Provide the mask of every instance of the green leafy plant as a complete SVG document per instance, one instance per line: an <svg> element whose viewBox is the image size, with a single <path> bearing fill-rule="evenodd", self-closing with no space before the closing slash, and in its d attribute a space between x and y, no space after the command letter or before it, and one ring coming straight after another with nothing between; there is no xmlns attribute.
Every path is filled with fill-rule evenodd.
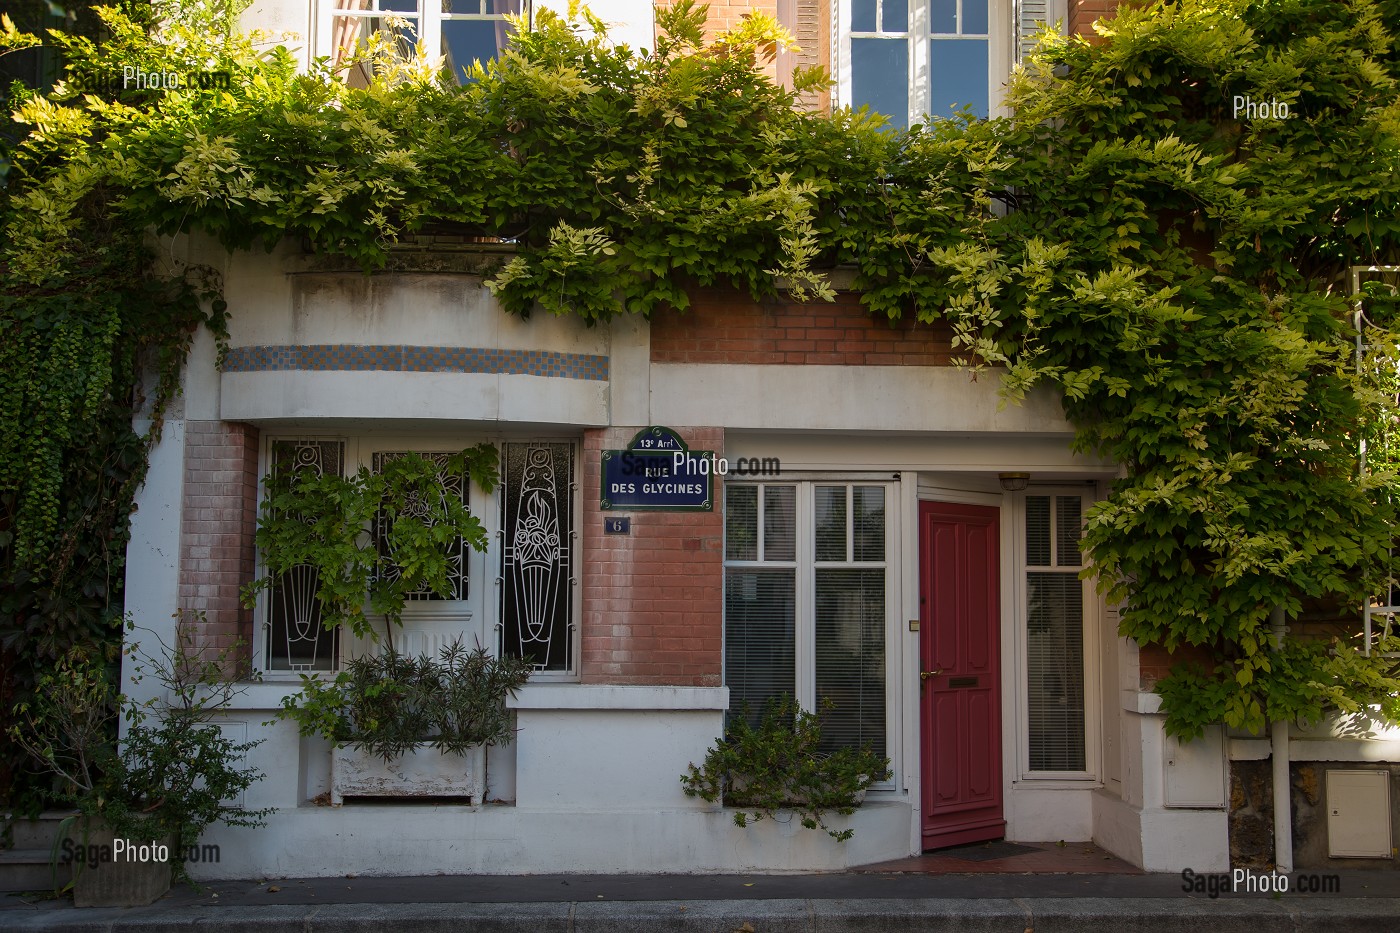
<svg viewBox="0 0 1400 933"><path fill-rule="evenodd" d="M459 756L475 746L508 744L514 736L514 718L504 701L527 682L534 666L528 659L492 657L481 645L469 650L458 640L442 648L438 658L408 656L392 651L355 658L331 681L303 675L301 694L284 698L281 716L299 722L302 735L319 735L392 761L422 744Z"/></svg>
<svg viewBox="0 0 1400 933"><path fill-rule="evenodd" d="M323 625L329 630L343 625L359 637L376 637L365 609L386 619L386 638L392 651L392 629L400 622L408 594L428 589L446 598L451 598L449 548L459 539L476 552L486 548L486 530L461 499L441 492L440 473L459 475L489 492L498 483L498 456L495 446L483 444L455 453L442 464L414 452L385 460L378 472L363 468L348 478L286 464L277 465L264 479L267 490L255 536L268 574L244 588L244 605L252 606L259 592L296 566L310 566L316 569ZM385 530L382 550L367 531L375 521Z"/></svg>
<svg viewBox="0 0 1400 933"><path fill-rule="evenodd" d="M843 747L830 752L823 752L820 715L801 709L792 697L786 695L768 702L757 728L748 722L748 712L733 718L723 739L709 750L701 767L692 763L681 779L685 795L737 807L733 822L742 827L788 810L797 814L803 828L824 830L833 838L842 842L853 836L853 829L833 830L823 818L829 812L847 815L853 813L870 785L890 778L889 760L876 755L869 747L858 749Z"/></svg>
<svg viewBox="0 0 1400 933"><path fill-rule="evenodd" d="M234 645L209 653L194 642L200 618L195 615L178 625L175 645L167 645L158 635L129 623L129 631L159 646L154 654L133 639L125 650L131 661L133 686L154 680L156 692L142 702L114 691L108 667L99 659L72 651L43 679L36 698L17 706L9 738L62 782L57 797L75 806L90 820L98 820L119 837L143 841L174 839L176 877L184 877L183 856L211 823L251 827L264 825L268 809L246 809L231 803L264 775L246 764L245 754L260 742L236 742L224 736L215 721L242 688L233 669L240 646ZM113 727L118 716L127 724L119 744L114 741Z"/></svg>

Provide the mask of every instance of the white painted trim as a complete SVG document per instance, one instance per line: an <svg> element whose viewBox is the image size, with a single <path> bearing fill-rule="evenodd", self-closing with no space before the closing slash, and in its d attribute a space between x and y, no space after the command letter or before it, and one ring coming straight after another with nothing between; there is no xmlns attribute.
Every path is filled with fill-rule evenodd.
<svg viewBox="0 0 1400 933"><path fill-rule="evenodd" d="M900 588L902 595L902 623L895 643L901 648L896 677L900 709L904 713L900 733L901 766L894 777L907 791L912 812L909 843L910 855L922 852L922 795L921 752L923 723L921 719L919 665L921 632L909 630L908 620L921 618L919 565L920 567L919 476L914 471L904 471L900 481L900 514L912 517L901 524L901 547L899 564L903 571Z"/></svg>
<svg viewBox="0 0 1400 933"><path fill-rule="evenodd" d="M1006 504L1004 496L977 491L960 490L946 487L919 485L917 497L919 502L936 502L952 504L967 504L1002 508Z"/></svg>
<svg viewBox="0 0 1400 933"><path fill-rule="evenodd" d="M726 430L812 431L851 436L876 432L924 435L931 432L979 435L1001 433L1037 437L1058 436L1067 450L1074 432L1065 417L1061 400L1044 384L1031 391L1021 403L1002 406L998 391L1002 375L991 370L974 383L967 372L953 367L658 363L651 366L651 422L662 424L705 424L713 421L716 412L725 412ZM1013 452L988 467L1008 470L1020 456Z"/></svg>
<svg viewBox="0 0 1400 933"><path fill-rule="evenodd" d="M1308 739L1290 735L1290 757L1292 761L1383 762L1400 762L1400 740L1348 739ZM1227 755L1231 761L1268 760L1273 755L1270 739L1242 738L1228 738L1227 743Z"/></svg>
<svg viewBox="0 0 1400 933"><path fill-rule="evenodd" d="M696 687L633 685L532 683L521 689L515 697L507 699L507 706L512 709L533 710L635 710L659 711L680 710L727 710L730 690L726 687Z"/></svg>
<svg viewBox="0 0 1400 933"><path fill-rule="evenodd" d="M1162 699L1157 693L1132 689L1121 689L1122 708L1127 711L1145 715L1152 715L1161 713Z"/></svg>

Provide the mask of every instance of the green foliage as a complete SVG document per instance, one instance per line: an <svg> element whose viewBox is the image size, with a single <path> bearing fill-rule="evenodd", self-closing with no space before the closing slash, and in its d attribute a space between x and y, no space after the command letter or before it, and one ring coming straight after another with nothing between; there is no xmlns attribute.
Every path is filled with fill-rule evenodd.
<svg viewBox="0 0 1400 933"><path fill-rule="evenodd" d="M232 665L240 646L235 645L210 654L194 643L192 634L201 619L182 620L175 645L167 645L151 632L160 649L153 655L132 640L124 650L131 658L134 686L153 679L156 690L143 702L114 692L109 670L101 661L72 651L40 679L35 699L18 704L9 734L13 743L63 782L59 799L78 807L86 816L100 818L118 837L149 841L177 838L176 870L183 873L182 854L215 821L234 826L261 827L268 811L229 806L225 801L237 798L263 776L244 762L244 757L258 742L239 743L225 737L215 722L239 689ZM118 716L126 723L122 741L117 746L113 727Z"/></svg>
<svg viewBox="0 0 1400 933"><path fill-rule="evenodd" d="M852 814L870 785L890 778L889 762L869 749L840 748L828 754L822 751L820 715L801 709L789 695L769 702L757 727L747 722L747 712L732 719L725 737L709 750L701 768L692 763L681 779L685 795L737 807L733 821L741 827L766 818L776 818L779 810L792 810L806 829L822 829L840 842L853 836L853 829L833 830L824 822L824 813Z"/></svg>
<svg viewBox="0 0 1400 933"><path fill-rule="evenodd" d="M971 364L1005 366L1004 393L1016 400L1042 382L1059 389L1081 448L1122 464L1123 475L1089 515L1083 543L1109 600L1121 604L1121 632L1143 643L1205 646L1215 664L1160 685L1170 730L1187 736L1213 720L1255 727L1270 715L1313 717L1323 708L1383 695L1393 661L1356 654L1357 643L1291 646L1282 658L1273 656L1267 618L1276 604L1296 618L1305 601L1332 600L1359 612L1390 574L1395 472L1384 456L1361 463L1360 439L1394 420L1393 370L1374 360L1372 378L1357 375L1347 282L1351 265L1394 264L1400 257L1400 137L1397 133L1396 4L1289 2L1179 2L1122 8L1100 44L1054 39L1013 83L1011 118L910 132L881 198L892 224L858 264L872 309L950 320ZM1288 102L1290 119L1255 120L1233 114L1235 96ZM958 216L951 221L928 207L951 199Z"/></svg>
<svg viewBox="0 0 1400 933"><path fill-rule="evenodd" d="M324 63L298 76L291 55L189 17L167 17L159 33L123 12L107 11L108 38L67 42L70 80L51 95L24 99L3 206L0 364L20 375L0 400L0 496L8 515L7 568L66 568L60 538L101 468L83 457L118 449L128 458L110 481L129 490L146 452L111 426L121 423L141 348L160 349L167 376L197 321L201 286L172 287L134 252L145 232L207 234L233 250L294 238L377 270L397 239L442 229L511 242L516 252L488 281L508 312L576 313L586 321L685 310L691 287L730 284L760 299L780 289L829 298L821 269L848 265L871 314L951 323L967 367L996 369L1009 401L1048 385L1062 395L1080 447L1122 464L1123 476L1089 517L1084 544L1109 598L1122 604L1122 632L1144 643L1205 645L1215 662L1193 692L1163 686L1172 729L1227 716L1242 723L1367 695L1388 669L1342 645L1330 667L1272 660L1266 625L1275 604L1295 617L1306 600L1336 600L1358 609L1392 572L1394 373L1383 351L1358 375L1353 360L1348 268L1400 262L1400 4L1393 0L1184 0L1123 8L1098 44L1049 36L1009 91L1009 118L936 120L900 133L867 113L807 114L759 68L788 40L766 16L704 45L703 10L686 1L659 12L657 49L645 55L545 11L504 56L465 83L369 48L381 76L365 89L348 88ZM365 626L357 599L382 579L358 531L377 508L351 480L303 490L309 500L360 499L332 518L318 552L289 517L258 543L319 565L333 621ZM177 72L228 70L233 86L130 97L83 93L84 83L129 61ZM97 533L75 532L75 545L119 550L130 499L116 496ZM1393 297L1372 284L1368 309L1381 348L1397 345ZM1288 103L1289 120L1236 118L1235 96ZM434 550L420 537L410 548L431 566ZM26 609L33 632L54 616ZM1369 469L1358 456L1362 437L1372 443ZM395 616L393 593L374 610ZM66 632L45 651L62 655Z"/></svg>
<svg viewBox="0 0 1400 933"><path fill-rule="evenodd" d="M1157 687L1167 714L1167 732L1187 740L1198 737L1206 726L1223 721L1229 727L1261 733L1271 721L1316 722L1332 709L1346 714L1365 713L1394 722L1400 720L1400 680L1390 663L1367 658L1345 645L1287 639L1278 651L1257 659L1245 658L1221 672L1210 672L1198 664L1179 665ZM1269 675L1269 689L1261 691L1254 687L1255 671L1260 664ZM1378 651L1395 651L1400 645L1394 638L1378 643Z"/></svg>
<svg viewBox="0 0 1400 933"><path fill-rule="evenodd" d="M258 592L297 566L310 566L317 570L317 596L327 630L343 625L358 637L377 637L366 614L366 595L370 613L387 618L389 643L392 647L392 625L399 623L408 594L427 588L447 599L451 597L449 546L459 538L475 551L486 549L486 531L461 499L442 494L438 471L462 476L489 492L498 483L497 452L493 445L481 444L453 455L442 465L413 452L384 461L378 473L363 467L353 476L326 475L288 463L279 464L263 479L267 493L261 508L256 538L267 574L244 589L244 604L252 606ZM386 530L383 553L366 530L376 521Z"/></svg>
<svg viewBox="0 0 1400 933"><path fill-rule="evenodd" d="M508 744L514 737L514 718L504 701L527 682L534 666L529 659L493 657L480 645L469 651L458 640L442 648L438 660L424 655L414 658L393 651L357 657L331 681L303 674L301 694L284 698L280 717L298 721L302 735L320 735L338 743L344 743L391 761L425 743L448 754L462 755L474 746Z"/></svg>

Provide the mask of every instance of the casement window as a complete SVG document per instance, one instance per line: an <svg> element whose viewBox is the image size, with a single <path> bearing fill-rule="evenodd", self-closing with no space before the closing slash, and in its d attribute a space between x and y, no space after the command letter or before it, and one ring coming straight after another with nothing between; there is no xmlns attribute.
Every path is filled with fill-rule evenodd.
<svg viewBox="0 0 1400 933"><path fill-rule="evenodd" d="M469 645L479 640L508 656L529 656L542 677L569 677L576 668L575 525L577 506L574 445L569 442L513 441L500 444L501 485L489 492L473 486L468 476L446 469L450 456L468 444L404 443L388 439L271 439L268 448L270 471L311 470L319 474L348 475L363 466L377 473L392 460L414 451L440 464L439 494L459 499L487 527L488 547L484 554L472 551L460 538L448 543L450 594L446 597L427 589L409 594L401 628L394 631L395 648L408 653L432 652L459 636ZM266 672L311 672L336 670L343 653L368 648L336 630L325 630L317 597L317 571L305 566L276 579L261 602L262 630L257 651ZM386 573L396 573L383 519L377 518L366 530L382 558Z"/></svg>
<svg viewBox="0 0 1400 933"><path fill-rule="evenodd" d="M976 117L986 118L998 107L1013 63L1029 48L1041 23L1064 19L1064 0L836 0L834 64L838 106L867 107L890 118L891 125L903 127L924 121L925 115L946 118L968 106Z"/></svg>
<svg viewBox="0 0 1400 933"><path fill-rule="evenodd" d="M1085 498L1079 494L1034 494L1024 496L1022 536L1024 549L1023 614L1024 687L1026 735L1024 766L1027 772L1047 776L1083 777L1092 767L1087 755L1088 701L1086 686L1086 649L1093 584L1079 578L1084 565L1080 544Z"/></svg>
<svg viewBox="0 0 1400 933"><path fill-rule="evenodd" d="M319 0L319 53L330 58L337 71L358 45L379 34L394 44L401 59L411 57L419 45L430 55L442 57L450 73L460 82L465 71L476 59L484 63L497 57L506 45L511 29L505 15L529 15L529 0ZM356 64L346 79L354 86L364 86L369 78L364 65Z"/></svg>
<svg viewBox="0 0 1400 933"><path fill-rule="evenodd" d="M820 710L828 700L835 706L824 714L823 739L829 748L871 746L877 754L887 755L888 668L886 642L893 600L891 553L894 541L889 509L895 495L893 484L813 481L792 483L726 484L725 624L724 679L730 691L730 716L747 711L755 721L769 700L789 693L808 710Z"/></svg>

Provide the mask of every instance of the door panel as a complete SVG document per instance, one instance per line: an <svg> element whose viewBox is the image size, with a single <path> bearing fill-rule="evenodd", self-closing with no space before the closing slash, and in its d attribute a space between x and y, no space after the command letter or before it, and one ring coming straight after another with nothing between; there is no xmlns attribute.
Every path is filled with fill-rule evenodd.
<svg viewBox="0 0 1400 933"><path fill-rule="evenodd" d="M924 501L920 505L921 685L923 841L925 849L1000 838L1003 834L999 667L998 508Z"/></svg>

